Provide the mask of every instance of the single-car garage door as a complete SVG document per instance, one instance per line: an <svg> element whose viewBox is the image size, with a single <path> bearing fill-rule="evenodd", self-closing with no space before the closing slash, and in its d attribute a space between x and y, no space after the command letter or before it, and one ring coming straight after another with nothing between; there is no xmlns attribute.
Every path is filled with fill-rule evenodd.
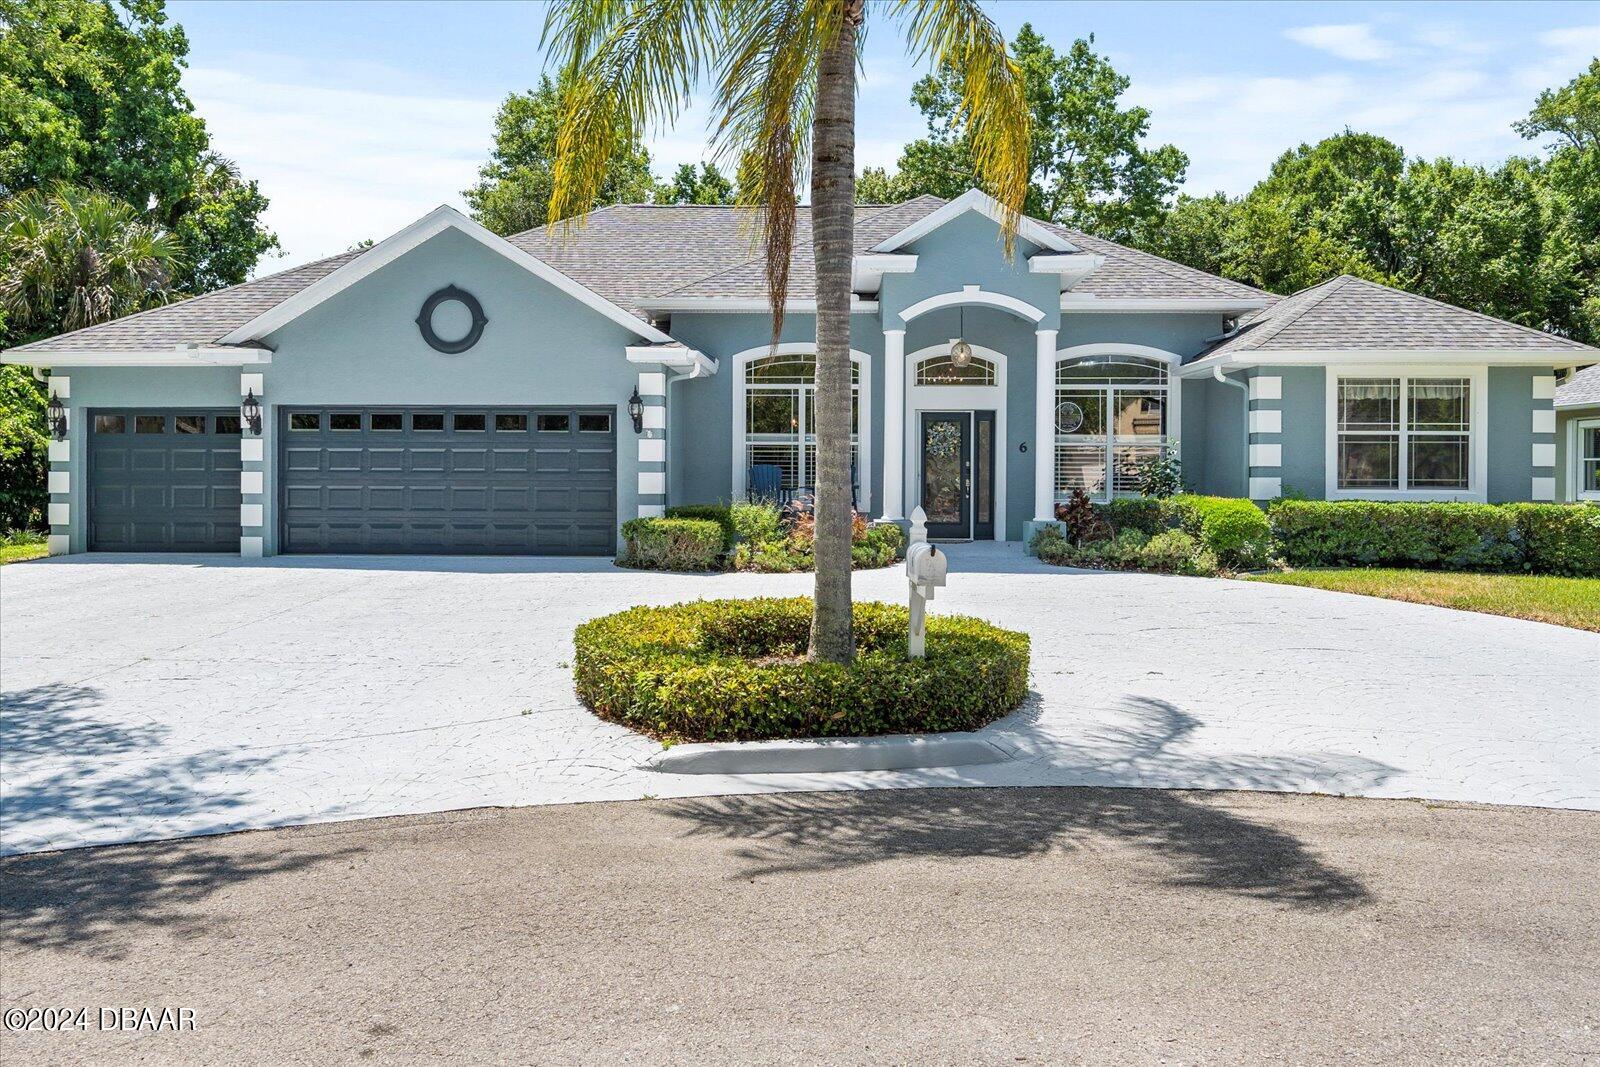
<svg viewBox="0 0 1600 1067"><path fill-rule="evenodd" d="M90 551L240 551L240 418L237 410L123 409L91 412L88 490Z"/></svg>
<svg viewBox="0 0 1600 1067"><path fill-rule="evenodd" d="M394 553L606 555L614 551L616 523L616 444L614 412L608 409L548 408L391 409L350 407L283 410L280 416L280 551L291 553Z"/></svg>

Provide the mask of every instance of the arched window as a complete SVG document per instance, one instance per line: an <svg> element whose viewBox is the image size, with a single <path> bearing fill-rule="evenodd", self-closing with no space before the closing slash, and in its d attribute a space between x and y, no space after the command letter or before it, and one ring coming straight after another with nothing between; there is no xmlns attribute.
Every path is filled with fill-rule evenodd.
<svg viewBox="0 0 1600 1067"><path fill-rule="evenodd" d="M916 386L992 386L997 384L996 368L994 362L974 354L965 367L956 366L949 354L929 356L917 365Z"/></svg>
<svg viewBox="0 0 1600 1067"><path fill-rule="evenodd" d="M1136 493L1140 467L1169 445L1168 409L1169 373L1165 362L1136 356L1094 356L1060 362L1056 377L1056 437L1055 490L1058 499L1064 499L1075 489L1081 489L1098 500L1108 500L1112 495Z"/></svg>
<svg viewBox="0 0 1600 1067"><path fill-rule="evenodd" d="M778 354L751 359L745 366L745 427L744 444L747 492L764 490L764 475L775 466L779 472L779 487L784 494L814 487L816 456L815 417L816 361L814 354ZM852 455L856 470L855 481L859 487L861 365L852 358Z"/></svg>

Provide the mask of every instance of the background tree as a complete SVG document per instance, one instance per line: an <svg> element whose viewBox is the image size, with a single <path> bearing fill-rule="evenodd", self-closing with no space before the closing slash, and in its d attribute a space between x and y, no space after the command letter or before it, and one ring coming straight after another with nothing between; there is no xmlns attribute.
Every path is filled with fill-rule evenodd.
<svg viewBox="0 0 1600 1067"><path fill-rule="evenodd" d="M698 170L691 164L681 164L670 180L658 185L654 201L659 204L730 205L736 202L737 196L734 184L710 163L702 162Z"/></svg>
<svg viewBox="0 0 1600 1067"><path fill-rule="evenodd" d="M64 182L97 188L133 206L150 223L172 234L184 246L184 258L171 282L178 292L195 293L246 280L260 257L278 246L260 220L268 204L253 181L242 180L234 166L210 150L209 135L180 84L189 44L181 28L168 22L162 0L64 0L0 0L0 112L6 119L0 137L0 197Z"/></svg>
<svg viewBox="0 0 1600 1067"><path fill-rule="evenodd" d="M104 194L62 184L49 193L31 189L0 205L0 316L12 344L96 324L159 303L165 298L172 274L182 263L179 241L143 220L131 206ZM48 498L45 489L46 456L45 391L25 367L0 366L0 530L41 527Z"/></svg>
<svg viewBox="0 0 1600 1067"><path fill-rule="evenodd" d="M850 538L853 514L850 480L851 371L849 349L855 182L854 164L856 77L865 0L567 0L552 7L546 38L572 87L564 97L550 218L577 216L597 202L617 147L639 136L647 123L676 120L702 76L710 76L715 152L738 173L741 203L753 207L763 245L775 343L781 333L792 265L797 194L809 178L816 295L817 388L815 401L818 471L815 517L815 593L809 653L811 660L846 664L853 659ZM1008 254L1027 190L1029 116L1018 71L1000 34L976 0L886 4L872 10L899 18L914 52L961 74L959 115L975 161L974 177L1001 202Z"/></svg>
<svg viewBox="0 0 1600 1067"><path fill-rule="evenodd" d="M1030 181L1025 212L1116 240L1126 240L1135 229L1161 216L1189 165L1187 156L1170 144L1148 149L1144 144L1151 114L1144 108L1118 106L1130 82L1093 49L1094 38L1076 40L1066 52L1060 54L1026 23L1011 44L1031 114ZM974 186L976 170L971 144L961 118L961 72L947 66L917 82L911 97L928 121L928 135L904 147L895 175L863 175L861 186L876 202L895 202L928 193L951 199Z"/></svg>
<svg viewBox="0 0 1600 1067"><path fill-rule="evenodd" d="M480 167L478 183L462 193L473 217L489 229L504 236L535 228L565 216L550 216L561 111L558 86L545 76L535 90L507 95L495 117L495 138L489 161ZM649 156L637 134L618 134L593 201L594 206L616 203L644 203L654 200L657 186L651 174Z"/></svg>

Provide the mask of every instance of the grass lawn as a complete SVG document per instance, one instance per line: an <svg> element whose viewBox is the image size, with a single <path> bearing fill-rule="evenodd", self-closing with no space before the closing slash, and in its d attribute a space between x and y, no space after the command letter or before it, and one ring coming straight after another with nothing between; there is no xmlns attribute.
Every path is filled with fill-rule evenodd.
<svg viewBox="0 0 1600 1067"><path fill-rule="evenodd" d="M1251 576L1249 580L1301 586L1428 604L1546 622L1600 632L1600 578L1574 578L1505 574L1488 574L1407 569L1311 569Z"/></svg>
<svg viewBox="0 0 1600 1067"><path fill-rule="evenodd" d="M48 553L46 540L41 536L11 534L0 536L0 565L13 563L45 557Z"/></svg>

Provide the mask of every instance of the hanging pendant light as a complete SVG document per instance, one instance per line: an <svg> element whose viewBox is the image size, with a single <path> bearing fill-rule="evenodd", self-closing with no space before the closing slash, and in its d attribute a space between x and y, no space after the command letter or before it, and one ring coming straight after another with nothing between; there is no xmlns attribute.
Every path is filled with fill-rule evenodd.
<svg viewBox="0 0 1600 1067"><path fill-rule="evenodd" d="M952 365L958 369L963 369L970 365L973 357L973 351L971 346L964 338L964 306L959 309L960 319L960 326L958 332L958 338L952 342L950 353Z"/></svg>

